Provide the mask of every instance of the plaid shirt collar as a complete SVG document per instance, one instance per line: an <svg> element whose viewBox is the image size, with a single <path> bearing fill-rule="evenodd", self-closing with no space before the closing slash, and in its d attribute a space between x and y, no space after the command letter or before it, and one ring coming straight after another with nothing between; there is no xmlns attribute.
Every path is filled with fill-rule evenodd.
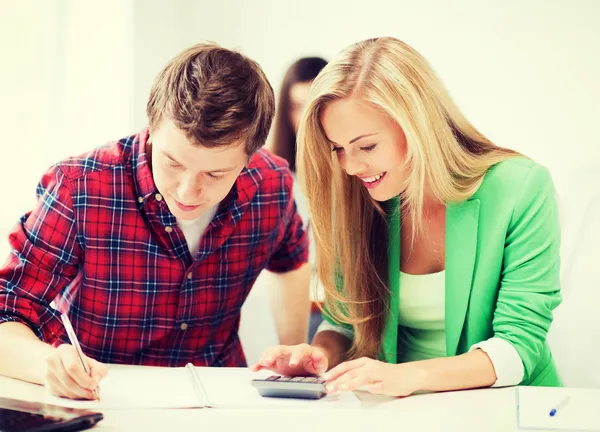
<svg viewBox="0 0 600 432"><path fill-rule="evenodd" d="M134 139L132 146L131 162L133 170L134 182L136 190L136 195L145 203L150 196L156 194L158 191L154 182L150 166L150 163L146 148L149 136L149 132L147 128L139 133Z"/></svg>

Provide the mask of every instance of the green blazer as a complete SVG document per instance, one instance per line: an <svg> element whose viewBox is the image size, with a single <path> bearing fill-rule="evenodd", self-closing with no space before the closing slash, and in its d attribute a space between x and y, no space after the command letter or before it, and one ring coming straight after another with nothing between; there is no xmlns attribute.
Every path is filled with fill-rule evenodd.
<svg viewBox="0 0 600 432"><path fill-rule="evenodd" d="M560 386L560 380L546 338L552 319L552 311L561 303L560 284L560 226L553 182L547 169L531 160L520 157L502 162L490 168L477 192L465 202L447 204L446 219L445 319L447 356L453 356L467 352L472 345L495 336L506 340L514 346L523 361L524 369L523 385ZM396 364L399 298L400 226L399 211L388 212L389 228L389 276L391 297L389 311L383 337L380 359ZM397 210L399 202L395 198L389 208ZM333 322L325 311L324 318Z"/></svg>

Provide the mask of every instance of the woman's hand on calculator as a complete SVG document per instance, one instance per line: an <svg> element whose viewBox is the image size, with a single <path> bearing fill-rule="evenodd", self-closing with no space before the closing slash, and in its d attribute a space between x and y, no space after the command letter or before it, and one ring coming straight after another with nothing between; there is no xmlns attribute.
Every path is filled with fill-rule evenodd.
<svg viewBox="0 0 600 432"><path fill-rule="evenodd" d="M307 344L299 344L301 345L288 346L282 345L270 348L265 351L257 364L251 366L251 370L255 372L264 369L272 371L280 375L289 376L296 376L317 375L326 371L328 366L328 361L326 356L322 350Z"/></svg>

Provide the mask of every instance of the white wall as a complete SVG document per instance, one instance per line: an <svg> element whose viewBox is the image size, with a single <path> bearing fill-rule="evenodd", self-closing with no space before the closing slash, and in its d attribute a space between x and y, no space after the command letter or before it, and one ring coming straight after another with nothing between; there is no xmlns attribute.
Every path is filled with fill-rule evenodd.
<svg viewBox="0 0 600 432"><path fill-rule="evenodd" d="M132 131L133 113L133 0L111 0L100 2L82 2L75 0L27 1L15 2L3 1L0 16L0 38L2 45L2 66L0 70L1 112L0 183L3 187L3 205L0 214L0 263L9 251L6 236L19 217L35 204L35 187L45 169L62 158L81 153Z"/></svg>

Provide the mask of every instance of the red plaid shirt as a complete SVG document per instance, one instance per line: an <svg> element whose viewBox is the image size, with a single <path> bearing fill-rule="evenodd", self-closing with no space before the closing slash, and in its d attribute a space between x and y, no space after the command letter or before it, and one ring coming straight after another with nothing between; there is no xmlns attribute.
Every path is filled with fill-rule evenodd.
<svg viewBox="0 0 600 432"><path fill-rule="evenodd" d="M184 236L163 200L158 200L145 149L148 133L144 132L94 150L84 156L67 159L51 168L43 177L37 189L38 203L33 211L23 216L8 238L13 250L8 261L0 271L0 322L19 321L29 325L42 340L55 345L68 340L57 311L49 305L53 301L68 305L70 317L85 354L103 362L165 366L184 366L188 361L200 366L245 366L245 359L238 335L241 307L260 271L266 269L276 272L292 271L307 261L307 239L292 196L293 177L283 161L262 150L255 154L218 210L202 238L196 260L192 259Z"/></svg>

